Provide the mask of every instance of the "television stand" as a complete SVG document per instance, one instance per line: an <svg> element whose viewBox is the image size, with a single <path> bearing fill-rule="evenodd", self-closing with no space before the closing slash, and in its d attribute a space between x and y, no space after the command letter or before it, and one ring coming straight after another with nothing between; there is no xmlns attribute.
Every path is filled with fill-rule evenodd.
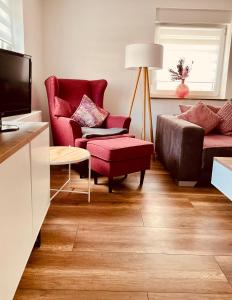
<svg viewBox="0 0 232 300"><path fill-rule="evenodd" d="M0 116L0 132L9 132L19 130L19 127L16 125L6 124L2 124L2 119Z"/></svg>

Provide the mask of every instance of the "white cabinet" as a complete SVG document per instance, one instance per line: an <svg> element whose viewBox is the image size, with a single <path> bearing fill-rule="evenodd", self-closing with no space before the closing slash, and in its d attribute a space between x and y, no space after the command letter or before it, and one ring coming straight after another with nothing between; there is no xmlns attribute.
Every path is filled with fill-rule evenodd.
<svg viewBox="0 0 232 300"><path fill-rule="evenodd" d="M49 130L47 129L41 133L41 134L31 141L31 169L32 191L32 198L33 220L33 237L36 238L38 234L44 218L50 203L50 179L49 158L48 144L49 138Z"/></svg>
<svg viewBox="0 0 232 300"><path fill-rule="evenodd" d="M50 180L49 151L49 131L47 127L44 123L31 123L35 125L25 125L17 132L0 136L0 159L4 157L0 163L0 300L12 300L36 239L50 203L50 194L49 196ZM9 154L13 147L18 149Z"/></svg>
<svg viewBox="0 0 232 300"><path fill-rule="evenodd" d="M15 154L1 164L0 171L0 189L1 193L0 202L0 234L1 238L0 253L0 299L12 299L17 286L31 251L32 237L32 227L27 225L32 224L31 203L30 164L29 145L26 145Z"/></svg>

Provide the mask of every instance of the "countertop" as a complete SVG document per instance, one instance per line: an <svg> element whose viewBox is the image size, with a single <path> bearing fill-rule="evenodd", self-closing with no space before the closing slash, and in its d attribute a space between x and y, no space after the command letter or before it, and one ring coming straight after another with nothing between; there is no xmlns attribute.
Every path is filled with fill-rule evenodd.
<svg viewBox="0 0 232 300"><path fill-rule="evenodd" d="M48 128L48 123L46 122L14 122L15 125L19 126L19 130L10 132L0 132L0 163L1 163L12 155L25 145L27 144L47 128Z"/></svg>

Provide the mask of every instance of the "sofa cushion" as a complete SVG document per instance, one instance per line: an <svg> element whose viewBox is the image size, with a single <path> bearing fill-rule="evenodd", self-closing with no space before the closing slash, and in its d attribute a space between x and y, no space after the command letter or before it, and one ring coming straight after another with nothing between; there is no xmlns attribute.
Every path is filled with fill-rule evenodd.
<svg viewBox="0 0 232 300"><path fill-rule="evenodd" d="M211 134L204 137L204 141L202 157L202 176L201 180L207 181L204 177L205 175L208 180L209 181L210 181L214 157L232 157L232 137L218 134Z"/></svg>
<svg viewBox="0 0 232 300"><path fill-rule="evenodd" d="M124 138L117 138L109 140L99 140L89 141L87 144L87 148L90 152L92 156L94 156L106 161L122 161L134 159L149 156L154 152L154 147L153 143L148 142L141 140L133 138L126 137Z"/></svg>
<svg viewBox="0 0 232 300"><path fill-rule="evenodd" d="M75 107L72 106L69 102L58 97L55 97L54 106L54 115L57 117L65 117L70 118L74 111L75 111Z"/></svg>
<svg viewBox="0 0 232 300"><path fill-rule="evenodd" d="M222 147L222 148L231 147L232 149L232 138L231 136L227 136L219 134L211 134L204 137L204 142L203 147L204 149L209 148L215 148Z"/></svg>
<svg viewBox="0 0 232 300"><path fill-rule="evenodd" d="M217 127L221 133L225 135L229 135L232 136L232 103L231 101L227 101L222 107L219 111L218 114L221 118L221 121Z"/></svg>
<svg viewBox="0 0 232 300"><path fill-rule="evenodd" d="M188 110L193 107L193 105L189 105L181 104L179 106L181 113L183 113L187 111ZM218 112L221 108L221 106L216 106L207 104L209 105L206 106L214 112L214 113L218 113Z"/></svg>
<svg viewBox="0 0 232 300"><path fill-rule="evenodd" d="M178 116L179 119L182 119L198 125L204 129L205 133L206 134L207 134L211 131L217 126L221 119L221 118L210 109L203 102L199 102L191 108L186 111Z"/></svg>
<svg viewBox="0 0 232 300"><path fill-rule="evenodd" d="M74 120L82 127L100 127L105 120L109 114L108 112L101 108L97 106L96 105L88 96L84 95L79 106L71 117Z"/></svg>

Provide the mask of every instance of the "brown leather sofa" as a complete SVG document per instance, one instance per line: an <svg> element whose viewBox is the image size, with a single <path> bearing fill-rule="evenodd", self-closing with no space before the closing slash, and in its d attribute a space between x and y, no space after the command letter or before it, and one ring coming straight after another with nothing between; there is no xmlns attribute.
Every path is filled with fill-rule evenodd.
<svg viewBox="0 0 232 300"><path fill-rule="evenodd" d="M213 157L218 156L226 156L224 157L232 156L232 136L225 136L218 133L214 133L204 136L204 130L199 126L184 120L179 119L172 115L159 115L157 119L156 140L155 148L158 159L161 161L174 179L180 186L195 186L196 183L203 184L209 184L211 180Z"/></svg>

